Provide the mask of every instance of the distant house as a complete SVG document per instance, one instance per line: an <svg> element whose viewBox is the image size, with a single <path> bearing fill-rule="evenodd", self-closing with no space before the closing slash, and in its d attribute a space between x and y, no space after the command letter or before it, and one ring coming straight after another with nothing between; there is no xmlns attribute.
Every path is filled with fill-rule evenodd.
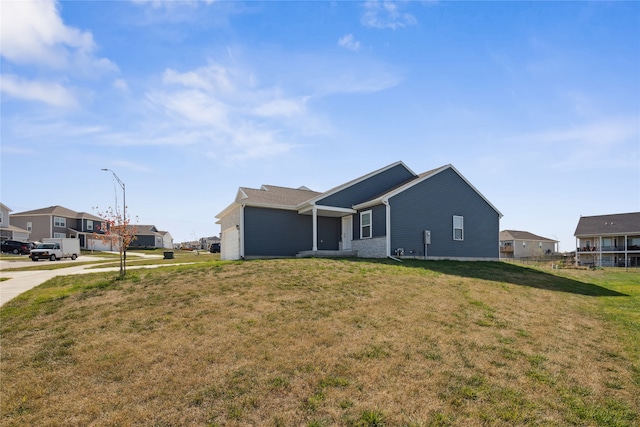
<svg viewBox="0 0 640 427"><path fill-rule="evenodd" d="M221 240L218 236L212 236L210 237L204 237L200 239L200 249L209 250L212 244L219 245Z"/></svg>
<svg viewBox="0 0 640 427"><path fill-rule="evenodd" d="M96 235L104 233L104 219L85 212L77 212L61 206L54 206L11 214L11 223L30 232L30 240L39 241L45 238L80 238L80 246L85 249L106 250L112 249L109 243L102 242Z"/></svg>
<svg viewBox="0 0 640 427"><path fill-rule="evenodd" d="M305 256L410 257L436 259L499 259L499 220L502 215L478 190L450 164L417 175L402 162L396 162L325 192L315 192L305 187L293 188L264 185L258 189L240 187L234 202L216 216L221 227L221 259Z"/></svg>
<svg viewBox="0 0 640 427"><path fill-rule="evenodd" d="M174 248L173 239L171 235L168 231L160 231L158 233L162 234L163 245L162 243L162 248L168 249L172 249Z"/></svg>
<svg viewBox="0 0 640 427"><path fill-rule="evenodd" d="M584 216L580 218L574 234L576 238L576 265L635 267L640 266L640 212L633 213L615 214L592 216Z"/></svg>
<svg viewBox="0 0 640 427"><path fill-rule="evenodd" d="M10 223L10 213L12 210L4 204L0 203L0 240L7 240L28 241L30 237L30 231L16 226Z"/></svg>
<svg viewBox="0 0 640 427"><path fill-rule="evenodd" d="M536 235L526 231L504 230L500 232L500 258L525 258L536 257L544 255L549 255L557 253L557 247L558 241Z"/></svg>
<svg viewBox="0 0 640 427"><path fill-rule="evenodd" d="M129 248L135 249L136 248L165 248L165 235L153 225L129 225L129 228L135 227L136 229L135 239L129 244ZM168 247L172 249L172 246Z"/></svg>

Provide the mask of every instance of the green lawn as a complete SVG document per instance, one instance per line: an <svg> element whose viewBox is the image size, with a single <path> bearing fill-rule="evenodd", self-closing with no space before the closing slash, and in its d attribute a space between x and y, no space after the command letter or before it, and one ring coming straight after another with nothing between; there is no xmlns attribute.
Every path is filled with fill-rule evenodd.
<svg viewBox="0 0 640 427"><path fill-rule="evenodd" d="M619 269L587 270L555 270L489 262L293 259L226 262L207 257L206 262L148 270L130 270L126 279L103 273L55 278L9 302L0 309L2 342L1 425L91 425L100 426L128 425L417 426L634 426L640 423L640 271Z"/></svg>

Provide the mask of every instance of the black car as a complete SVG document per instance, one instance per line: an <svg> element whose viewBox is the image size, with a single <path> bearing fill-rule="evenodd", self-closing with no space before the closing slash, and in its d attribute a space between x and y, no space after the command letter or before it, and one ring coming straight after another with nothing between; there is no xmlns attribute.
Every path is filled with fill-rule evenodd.
<svg viewBox="0 0 640 427"><path fill-rule="evenodd" d="M209 251L212 253L219 253L220 251L220 243L214 243L212 244L211 245Z"/></svg>
<svg viewBox="0 0 640 427"><path fill-rule="evenodd" d="M6 240L1 243L1 252L7 252L17 254L29 254L32 248L32 244L29 242L24 242L13 240Z"/></svg>

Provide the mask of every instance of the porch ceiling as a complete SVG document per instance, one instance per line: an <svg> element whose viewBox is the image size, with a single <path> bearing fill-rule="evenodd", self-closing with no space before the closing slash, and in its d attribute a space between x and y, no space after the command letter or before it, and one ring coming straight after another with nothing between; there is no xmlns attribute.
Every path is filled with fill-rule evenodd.
<svg viewBox="0 0 640 427"><path fill-rule="evenodd" d="M317 205L316 207L318 216L327 217L340 217L356 213L358 212L355 209ZM301 209L297 212L302 215L313 215L313 206L306 206Z"/></svg>

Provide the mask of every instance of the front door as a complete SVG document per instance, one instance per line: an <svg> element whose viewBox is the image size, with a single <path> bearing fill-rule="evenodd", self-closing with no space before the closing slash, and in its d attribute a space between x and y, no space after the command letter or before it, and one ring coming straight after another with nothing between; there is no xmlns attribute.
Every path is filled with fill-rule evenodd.
<svg viewBox="0 0 640 427"><path fill-rule="evenodd" d="M342 246L341 250L351 250L352 248L353 231L352 220L352 216L346 216L342 218L342 230L341 234Z"/></svg>

